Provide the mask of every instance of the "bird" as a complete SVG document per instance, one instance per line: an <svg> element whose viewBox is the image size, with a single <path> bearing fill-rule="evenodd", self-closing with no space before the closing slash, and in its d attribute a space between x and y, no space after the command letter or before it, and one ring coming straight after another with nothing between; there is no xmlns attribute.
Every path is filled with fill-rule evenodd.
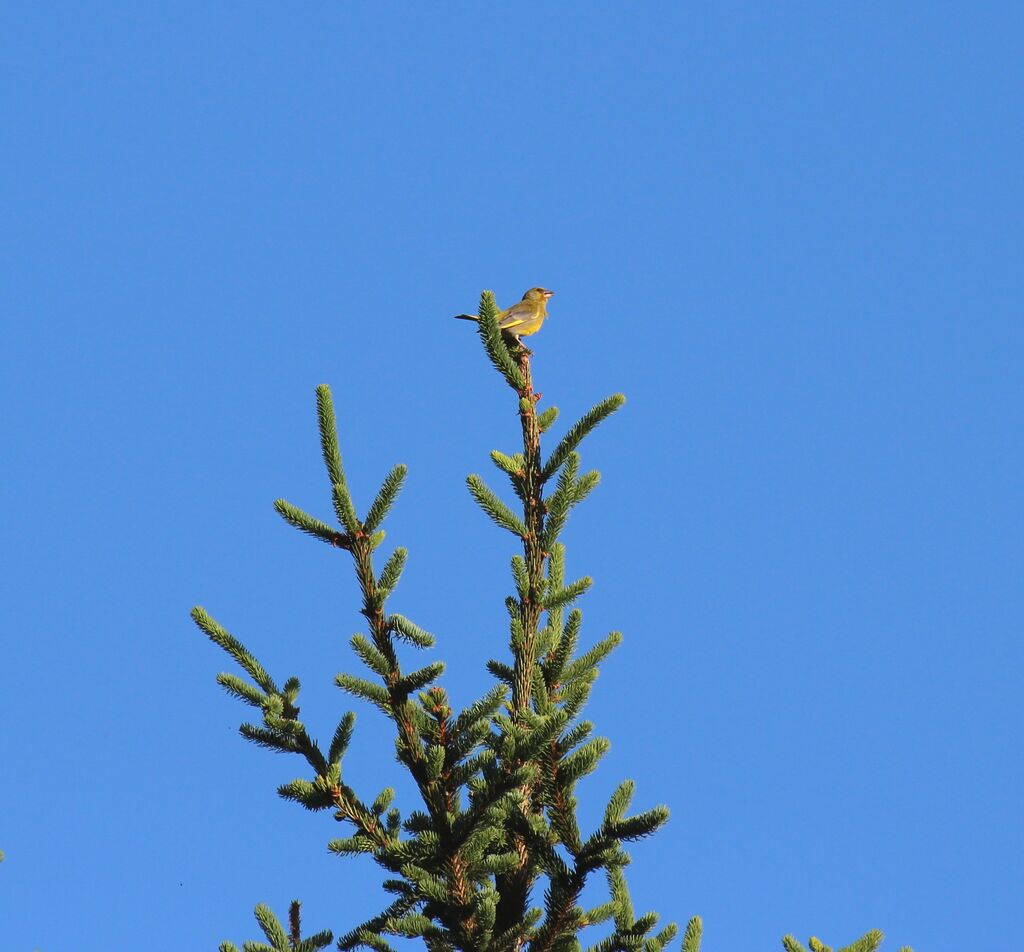
<svg viewBox="0 0 1024 952"><path fill-rule="evenodd" d="M555 292L541 287L534 287L525 292L521 301L498 314L498 327L518 342L522 336L530 336L540 330L547 315L547 302ZM460 314L455 316L456 319L475 321L479 320L478 315Z"/></svg>

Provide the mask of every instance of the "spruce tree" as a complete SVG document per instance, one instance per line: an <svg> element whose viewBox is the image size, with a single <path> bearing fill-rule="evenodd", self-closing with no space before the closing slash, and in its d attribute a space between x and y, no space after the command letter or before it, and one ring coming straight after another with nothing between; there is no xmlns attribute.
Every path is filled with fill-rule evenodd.
<svg viewBox="0 0 1024 952"><path fill-rule="evenodd" d="M511 506L477 474L467 477L468 490L481 509L521 549L510 558L514 592L507 597L508 653L486 664L493 682L474 703L456 712L438 681L445 667L439 660L410 668L405 657L434 647L435 638L412 620L387 608L408 556L400 546L383 557L384 523L406 479L406 466L395 465L361 518L347 486L330 389L321 385L316 392L320 440L334 511L333 525L280 498L273 505L286 523L352 558L368 632L353 634L350 646L366 671L338 674L334 681L344 692L375 707L394 725L397 760L414 781L420 803L394 806L394 790L387 786L370 798L347 783L343 763L355 722L354 712L343 713L325 750L298 715L299 679L276 681L246 647L198 606L191 616L206 635L232 657L248 678L224 672L216 680L227 692L259 713L239 733L259 746L304 760L304 775L280 785L278 795L311 811L331 812L350 834L327 843L339 857L366 854L385 871L386 905L340 935L338 949L391 950L390 937L422 940L429 952L577 952L593 926L591 952L660 952L676 939L676 923L661 926L657 912L636 913L627 883L628 844L656 832L669 818L664 805L630 813L635 784L627 779L614 790L597 829L581 830L577 814L577 785L597 767L610 745L582 715L601 663L622 641L618 631L582 648L582 614L576 603L592 584L588 576L567 580L563 531L571 511L593 491L601 478L596 470L581 472L580 445L587 435L625 403L620 393L602 400L568 429L547 455L541 438L557 423L557 407L540 410L531 374L530 351L498 328L495 298L485 291L480 300L478 330L486 355L515 395L523 445L516 453L490 452L492 463L507 478L517 502ZM293 902L286 929L267 906L254 910L267 942L245 942L244 952L312 952L334 941L329 930L302 939L298 902ZM582 903L584 886L594 877L605 878L607 900L587 909ZM695 915L682 931L681 952L699 952L702 920ZM874 930L839 952L875 952L883 936ZM784 937L785 952L808 952L793 936ZM813 937L810 952L832 952ZM228 941L220 952L238 952Z"/></svg>

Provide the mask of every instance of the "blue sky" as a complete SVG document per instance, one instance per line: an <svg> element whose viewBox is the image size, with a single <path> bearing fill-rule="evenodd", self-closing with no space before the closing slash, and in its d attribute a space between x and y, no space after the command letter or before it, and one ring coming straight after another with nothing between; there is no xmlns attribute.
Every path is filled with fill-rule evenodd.
<svg viewBox="0 0 1024 952"><path fill-rule="evenodd" d="M274 797L300 766L243 744L234 732L244 712L212 682L227 661L193 629L186 613L198 601L254 649L277 677L301 676L306 722L325 736L348 703L331 681L354 664L345 642L361 623L349 564L281 524L269 505L278 495L322 514L330 509L316 444L313 386L333 385L354 493L363 506L392 462L412 470L388 536L412 552L394 607L438 633L448 689L461 702L482 691L485 659L503 651L509 542L473 508L463 478L516 444L515 412L468 326L448 320L490 287L508 304L534 283L557 290L534 360L538 386L569 422L610 391L630 401L584 448L605 479L567 528L570 570L597 580L583 604L589 639L620 628L627 640L604 668L589 712L614 747L582 794L589 817L622 776L638 779L638 806L667 802L674 816L666 831L635 849L635 902L672 918L704 916L706 952L778 947L784 931L842 944L874 926L923 952L1004 946L1018 920L1021 861L1021 287L1021 13L1014 3L706 4L133 4L12 4L3 13L0 439L4 448L0 622L7 711L0 749L0 947L6 950L202 949L255 936L251 906L303 897L310 926L341 931L378 907L377 869L325 853L338 827ZM362 708L347 775L363 790L398 779L386 727Z"/></svg>

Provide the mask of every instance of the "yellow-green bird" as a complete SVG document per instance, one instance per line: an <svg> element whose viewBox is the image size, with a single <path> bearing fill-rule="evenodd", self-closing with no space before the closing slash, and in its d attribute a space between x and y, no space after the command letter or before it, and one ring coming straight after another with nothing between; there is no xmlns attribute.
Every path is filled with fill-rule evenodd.
<svg viewBox="0 0 1024 952"><path fill-rule="evenodd" d="M530 336L540 330L547 316L547 302L554 292L541 287L534 287L525 292L521 301L498 314L498 324L500 329L511 336L518 342L522 336ZM462 314L454 316L458 319L478 321L477 315Z"/></svg>

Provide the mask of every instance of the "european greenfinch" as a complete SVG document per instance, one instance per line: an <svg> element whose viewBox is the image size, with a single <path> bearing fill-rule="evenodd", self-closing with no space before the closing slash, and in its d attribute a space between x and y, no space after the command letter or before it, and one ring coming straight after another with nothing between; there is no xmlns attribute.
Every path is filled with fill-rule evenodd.
<svg viewBox="0 0 1024 952"><path fill-rule="evenodd" d="M555 292L541 287L534 287L525 292L521 301L498 314L498 324L500 329L518 342L521 337L534 334L540 330L547 315L547 301ZM455 315L456 319L478 321L477 315L462 314Z"/></svg>

